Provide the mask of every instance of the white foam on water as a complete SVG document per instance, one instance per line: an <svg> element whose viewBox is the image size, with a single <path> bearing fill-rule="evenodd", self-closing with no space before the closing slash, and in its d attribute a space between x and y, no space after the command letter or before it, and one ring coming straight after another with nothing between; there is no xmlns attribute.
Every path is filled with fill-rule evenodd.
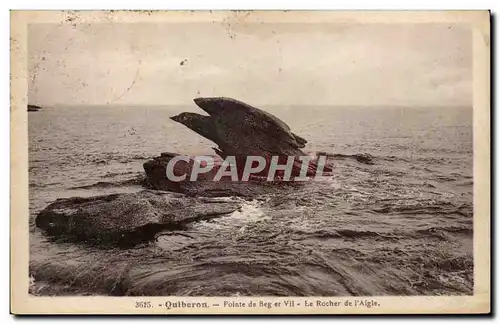
<svg viewBox="0 0 500 324"><path fill-rule="evenodd" d="M233 212L230 217L236 219L243 219L251 221L256 222L268 219L271 217L264 215L263 211L260 207L261 202L257 201L258 200L254 200L249 202L245 202L240 209Z"/></svg>
<svg viewBox="0 0 500 324"><path fill-rule="evenodd" d="M245 230L246 225L271 219L271 217L265 214L261 207L262 201L252 200L254 201L247 201L243 203L239 210L237 210L230 214L230 215L209 221L202 221L195 225L195 227L198 227L220 229L225 228L225 229L230 228L236 229L241 232Z"/></svg>
<svg viewBox="0 0 500 324"><path fill-rule="evenodd" d="M214 201L228 202L232 201L239 200L239 198L231 197L210 197L209 200Z"/></svg>

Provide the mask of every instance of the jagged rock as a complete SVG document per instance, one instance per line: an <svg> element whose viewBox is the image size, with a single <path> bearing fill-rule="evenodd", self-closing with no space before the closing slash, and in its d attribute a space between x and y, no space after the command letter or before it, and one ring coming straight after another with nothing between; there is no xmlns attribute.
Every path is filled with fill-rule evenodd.
<svg viewBox="0 0 500 324"><path fill-rule="evenodd" d="M144 168L152 188L180 192L195 192L199 194L211 194L215 192L219 194L244 196L257 194L259 187L265 193L268 186L271 191L274 185L264 186L261 180L268 177L271 159L277 156L279 165L284 165L290 156L294 158L291 174L292 179L300 175L302 162L299 158L307 155L301 150L307 142L305 139L291 132L289 126L276 117L266 112L234 99L221 97L214 98L197 98L193 100L198 106L209 114L208 116L185 112L170 118L184 125L204 137L216 143L218 147L213 149L220 158L225 159L229 156L235 157L236 166L239 182L223 179L214 183L213 179L222 162L217 163L212 170L196 182L189 181L173 182L166 178L166 167L169 161L178 154L172 153L166 153L145 163ZM248 156L260 156L266 160L266 167L260 172L255 174L247 181L241 181ZM195 161L188 162L180 161L175 165L174 175L190 174ZM311 161L306 172L306 176L311 177L316 175L317 165L316 161ZM281 170L276 172L274 180L278 181L283 178L285 172ZM324 169L327 173L332 171L331 165L327 165Z"/></svg>
<svg viewBox="0 0 500 324"><path fill-rule="evenodd" d="M36 215L35 225L50 235L62 236L74 240L95 244L117 244L123 246L129 246L152 239L160 231L168 229L181 229L189 223L204 219L208 219L232 213L241 206L236 200L224 201L207 198L195 198L177 194L158 191L145 190L137 193L117 194L84 198L76 197L72 198L58 199Z"/></svg>
<svg viewBox="0 0 500 324"><path fill-rule="evenodd" d="M216 97L212 98L198 98L194 99L195 104L208 113L209 117L193 113L184 113L171 117L171 119L182 124L217 144L219 147L214 151L223 158L228 155L239 156L246 156L250 155L263 156L270 155L295 156L306 155L299 149L305 147L306 140L290 131L290 127L278 118L269 113L232 98Z"/></svg>

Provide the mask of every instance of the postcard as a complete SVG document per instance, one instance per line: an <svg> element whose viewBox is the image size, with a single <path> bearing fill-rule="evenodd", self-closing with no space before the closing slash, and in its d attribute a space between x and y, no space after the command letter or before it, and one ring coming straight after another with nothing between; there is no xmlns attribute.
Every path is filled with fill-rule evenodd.
<svg viewBox="0 0 500 324"><path fill-rule="evenodd" d="M489 314L490 308L490 11L139 11L11 11L11 314Z"/></svg>

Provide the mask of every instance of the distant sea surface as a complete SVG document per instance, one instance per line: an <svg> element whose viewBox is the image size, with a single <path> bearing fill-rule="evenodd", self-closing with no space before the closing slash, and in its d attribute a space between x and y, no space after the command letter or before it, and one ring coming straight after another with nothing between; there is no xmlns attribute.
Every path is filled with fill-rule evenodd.
<svg viewBox="0 0 500 324"><path fill-rule="evenodd" d="M473 293L473 236L472 107L304 107L288 106L263 108L287 123L295 133L309 140L305 151L336 153L348 155L365 153L373 156L373 166L349 158L335 159L334 176L310 183L288 195L265 197L266 205L260 200L243 202L243 210L215 220L197 223L187 230L167 232L156 241L129 249L104 249L66 242L53 242L33 225L37 213L58 198L139 191L144 172L141 164L162 152L173 152L192 155L214 153L210 148L216 145L168 118L183 111L198 111L194 107L129 107L113 106L91 107L49 107L28 114L29 131L30 258L31 293L39 295L103 295L304 296L465 295Z"/></svg>

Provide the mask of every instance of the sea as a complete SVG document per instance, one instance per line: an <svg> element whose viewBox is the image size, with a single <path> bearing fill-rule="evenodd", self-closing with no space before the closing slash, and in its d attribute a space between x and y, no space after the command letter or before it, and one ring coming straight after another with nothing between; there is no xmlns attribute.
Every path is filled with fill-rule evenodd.
<svg viewBox="0 0 500 324"><path fill-rule="evenodd" d="M185 229L161 233L156 240L130 248L88 246L77 242L54 241L33 224L37 213L58 198L141 191L144 174L143 163L163 152L174 152L187 155L211 155L215 144L168 118L184 111L201 112L194 106L55 106L28 113L29 149L30 293L34 295L195 296L346 296L473 295L473 148L472 107L414 107L276 106L260 107L285 121L294 132L309 141L304 150L308 153L324 152L344 155L334 160L334 175L309 182L291 192L273 194L253 200L241 200L242 208L229 215L208 221L200 221ZM369 154L374 164L365 164L353 158L357 154Z"/></svg>

